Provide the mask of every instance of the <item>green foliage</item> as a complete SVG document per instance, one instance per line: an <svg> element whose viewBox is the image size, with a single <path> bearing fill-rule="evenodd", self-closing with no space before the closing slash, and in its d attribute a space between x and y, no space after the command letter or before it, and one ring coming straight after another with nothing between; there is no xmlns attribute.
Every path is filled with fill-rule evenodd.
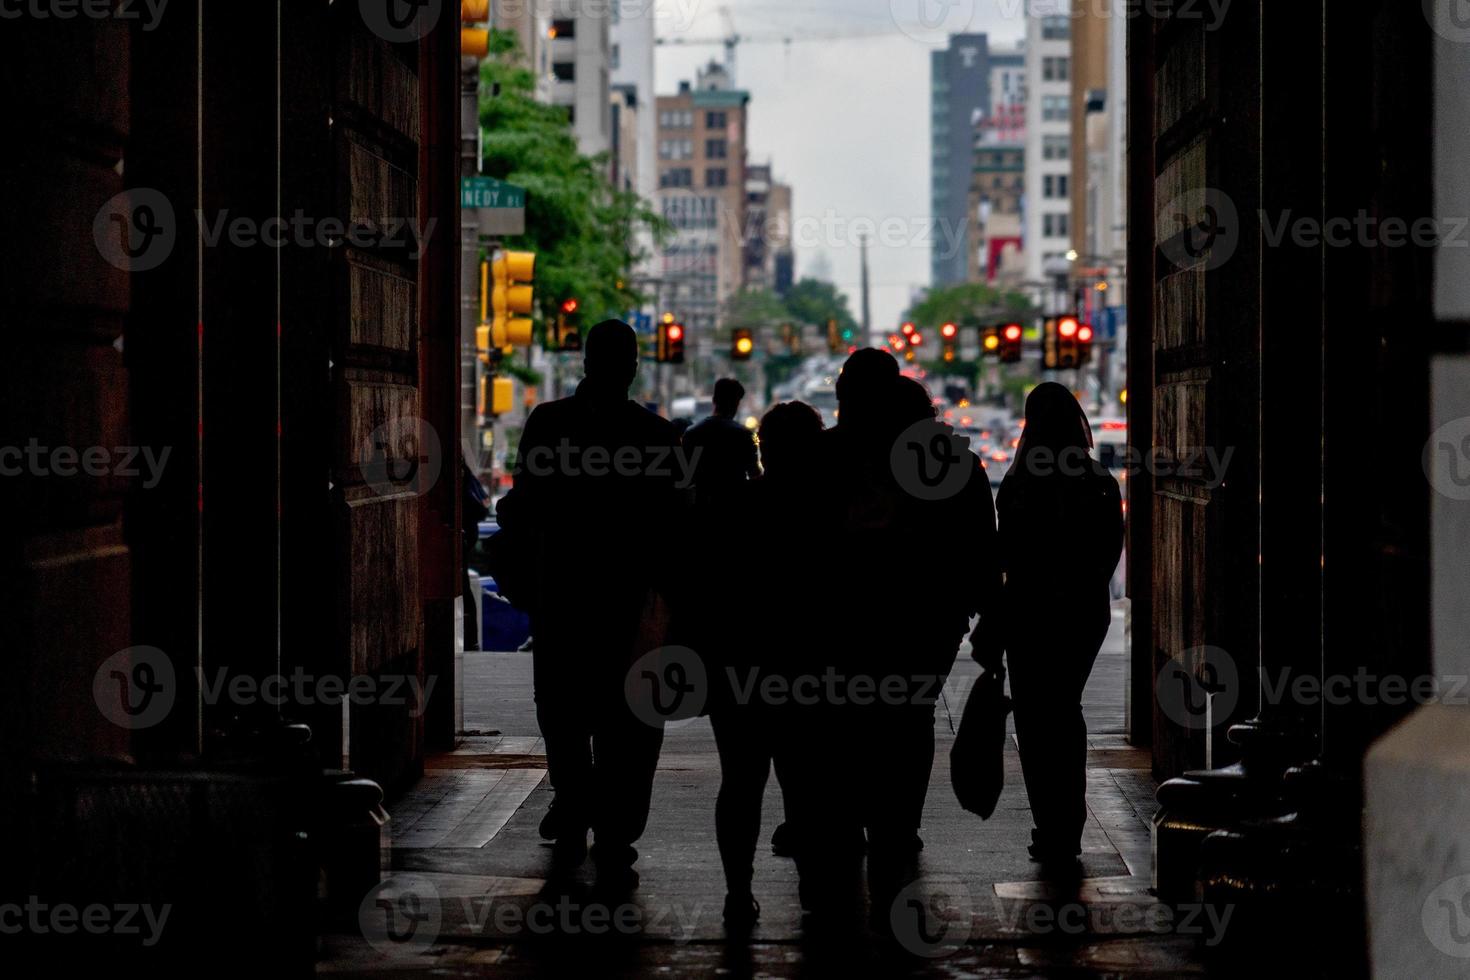
<svg viewBox="0 0 1470 980"><path fill-rule="evenodd" d="M824 330L828 319L836 318L841 329L852 332L856 339L859 326L850 311L847 297L830 282L809 278L804 278L792 285L785 297L785 304L793 320L821 326Z"/></svg>
<svg viewBox="0 0 1470 980"><path fill-rule="evenodd" d="M748 328L757 332L793 318L782 299L771 290L758 288L747 288L732 295L726 304L722 320L727 333L736 328Z"/></svg>
<svg viewBox="0 0 1470 980"><path fill-rule="evenodd" d="M982 326L1004 318L1024 319L1034 314L1030 301L1021 293L1003 293L982 283L965 283L954 286L930 289L923 298L910 307L906 317L924 331L933 331L946 322L953 322L962 326Z"/></svg>
<svg viewBox="0 0 1470 980"><path fill-rule="evenodd" d="M526 234L508 239L505 246L537 252L535 286L543 324L553 319L562 300L577 297L584 327L609 317L621 317L644 301L632 282L632 269L642 257L637 247L637 233L646 227L660 244L670 231L666 223L637 194L615 189L607 179L608 155L587 156L580 154L565 108L541 104L534 99L535 79L524 58L514 32L491 31L490 54L481 64L480 124L483 134L483 173L527 188Z"/></svg>

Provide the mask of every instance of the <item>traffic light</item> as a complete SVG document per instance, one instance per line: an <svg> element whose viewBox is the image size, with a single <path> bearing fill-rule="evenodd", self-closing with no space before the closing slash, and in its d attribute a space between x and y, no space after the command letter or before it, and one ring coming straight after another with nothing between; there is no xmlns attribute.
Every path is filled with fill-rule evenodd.
<svg viewBox="0 0 1470 980"><path fill-rule="evenodd" d="M1058 331L1058 317L1049 317L1043 321L1042 344L1042 367L1046 370L1054 370L1058 369L1060 362Z"/></svg>
<svg viewBox="0 0 1470 980"><path fill-rule="evenodd" d="M999 329L998 348L999 360L1003 363L1016 363L1021 360L1023 331L1020 325L1016 323L1010 323Z"/></svg>
<svg viewBox="0 0 1470 980"><path fill-rule="evenodd" d="M485 293L482 286L482 314L490 323L490 338L495 347L529 347L533 338L533 323L529 316L534 308L533 282L536 253L520 251L500 251L489 261L488 310L485 309Z"/></svg>
<svg viewBox="0 0 1470 980"><path fill-rule="evenodd" d="M568 298L560 304L556 328L556 349L563 351L578 351L582 349L579 310L580 304L576 298Z"/></svg>
<svg viewBox="0 0 1470 980"><path fill-rule="evenodd" d="M732 340L731 357L732 361L746 361L750 359L755 346L752 331L746 328L738 328L733 331Z"/></svg>
<svg viewBox="0 0 1470 980"><path fill-rule="evenodd" d="M461 55L472 58L483 58L487 56L489 43L489 30L483 26L467 26L471 25L482 25L490 19L490 0L461 0Z"/></svg>
<svg viewBox="0 0 1470 980"><path fill-rule="evenodd" d="M1079 364L1078 336L1081 326L1076 316L1061 316L1057 321L1056 332L1056 366L1060 369L1076 368Z"/></svg>
<svg viewBox="0 0 1470 980"><path fill-rule="evenodd" d="M492 416L504 414L512 410L513 405L514 385L511 378L483 374L480 379L478 413L483 416Z"/></svg>
<svg viewBox="0 0 1470 980"><path fill-rule="evenodd" d="M940 332L943 343L943 349L942 357L945 362L953 362L956 358L955 342L958 334L958 326L951 322L946 322L940 327Z"/></svg>
<svg viewBox="0 0 1470 980"><path fill-rule="evenodd" d="M1089 324L1081 323L1077 333L1077 347L1078 365L1083 366L1091 363L1094 335L1093 329Z"/></svg>
<svg viewBox="0 0 1470 980"><path fill-rule="evenodd" d="M983 328L981 332L982 356L999 356L1001 345L1001 327L992 326Z"/></svg>
<svg viewBox="0 0 1470 980"><path fill-rule="evenodd" d="M660 363L682 364L684 360L685 327L667 315L660 325L657 339L656 360Z"/></svg>
<svg viewBox="0 0 1470 980"><path fill-rule="evenodd" d="M845 350L845 341L837 319L830 317L827 323L827 332L829 352L837 355Z"/></svg>

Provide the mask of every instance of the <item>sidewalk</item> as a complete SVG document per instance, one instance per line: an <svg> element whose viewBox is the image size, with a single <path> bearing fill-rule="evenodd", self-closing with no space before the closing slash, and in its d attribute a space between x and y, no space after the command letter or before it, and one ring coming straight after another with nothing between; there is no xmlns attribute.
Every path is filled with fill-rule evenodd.
<svg viewBox="0 0 1470 980"><path fill-rule="evenodd" d="M458 976L527 976L572 965L610 975L745 973L784 976L806 973L829 955L866 968L874 955L894 970L921 975L1176 975L1200 972L1197 933L1213 934L1207 915L1189 923L1148 896L1153 790L1146 753L1123 742L1124 654L1120 611L1084 696L1091 744L1083 883L1069 894L1040 883L1026 852L1031 824L1014 742L1007 744L1007 786L991 821L961 811L949 788L948 751L970 682L978 670L967 658L959 660L939 712L937 758L924 816L923 879L912 888L913 924L894 924L900 943L871 936L845 937L840 949L820 949L802 935L794 864L771 855L767 841L781 814L774 782L768 789L754 884L762 919L748 944L727 944L721 918L724 887L714 840L713 803L720 778L712 733L705 718L667 729L648 829L640 844L642 885L630 906L612 910L541 893L551 854L536 830L550 797L530 696L529 654L468 654L465 666L467 735L458 751L434 758L416 790L390 806L394 833L393 873L379 898L415 901L425 928L406 943L375 935L330 937L320 970L345 975L413 974L430 969Z"/></svg>

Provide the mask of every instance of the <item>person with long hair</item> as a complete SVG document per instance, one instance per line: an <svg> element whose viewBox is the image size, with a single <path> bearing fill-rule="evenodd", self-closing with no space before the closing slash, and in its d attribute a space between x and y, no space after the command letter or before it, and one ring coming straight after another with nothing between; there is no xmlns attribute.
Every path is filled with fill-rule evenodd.
<svg viewBox="0 0 1470 980"><path fill-rule="evenodd" d="M1034 823L1030 853L1050 873L1068 874L1077 871L1086 812L1086 732L1081 697L1111 620L1109 582L1122 550L1123 524L1119 483L1091 456L1092 436L1085 412L1067 387L1049 381L1036 387L1027 398L1024 425L1016 459L1001 485L996 504L1005 581L1006 619L1003 629L1023 775Z"/></svg>

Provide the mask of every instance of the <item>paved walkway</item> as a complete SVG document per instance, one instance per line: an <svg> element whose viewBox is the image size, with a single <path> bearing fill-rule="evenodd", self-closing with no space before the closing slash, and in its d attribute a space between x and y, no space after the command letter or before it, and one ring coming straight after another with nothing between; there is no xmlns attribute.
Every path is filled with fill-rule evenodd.
<svg viewBox="0 0 1470 980"><path fill-rule="evenodd" d="M721 973L797 976L838 968L885 974L1008 977L1013 976L1178 975L1198 972L1199 935L1210 936L1218 917L1160 906L1147 894L1153 793L1147 754L1123 742L1124 646L1120 609L1084 698L1090 733L1089 806L1081 887L1065 892L1042 883L1026 852L1031 823L1013 740L1007 747L1007 784L996 814L987 822L961 811L949 787L948 750L975 667L962 657L951 679L938 722L939 748L924 818L923 878L912 889L912 920L896 924L897 943L863 931L826 943L802 935L794 863L773 856L764 842L779 819L779 795L768 786L762 846L757 856L755 888L763 913L750 943L727 943L721 918L723 882L714 840L713 803L719 776L712 732L703 718L667 730L648 829L640 844L642 885L631 904L609 910L583 895L543 892L551 853L536 830L550 797L530 697L528 654L466 654L465 739L456 752L434 758L416 790L393 804L393 872L378 898L418 909L421 925L406 942L384 936L369 912L366 936L329 936L320 969L350 975L531 976L555 969L607 975L695 975Z"/></svg>

